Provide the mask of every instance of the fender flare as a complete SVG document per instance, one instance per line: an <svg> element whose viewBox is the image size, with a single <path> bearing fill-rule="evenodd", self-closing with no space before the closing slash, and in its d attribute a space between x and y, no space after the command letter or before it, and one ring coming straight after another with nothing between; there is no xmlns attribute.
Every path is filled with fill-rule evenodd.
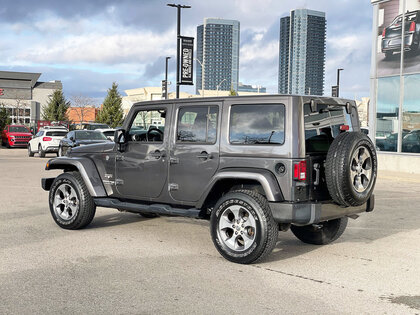
<svg viewBox="0 0 420 315"><path fill-rule="evenodd" d="M60 157L51 159L47 163L45 168L46 170L57 169L70 170L77 169L84 181L92 197L106 197L107 195L100 176L98 171L93 161L85 157Z"/></svg>
<svg viewBox="0 0 420 315"><path fill-rule="evenodd" d="M284 198L277 180L273 174L269 171L265 169L237 168L229 168L222 170L215 174L207 186L197 204L197 208L200 209L204 204L206 199L213 188L218 181L225 179L250 179L259 182L263 189L265 193L266 197L268 201L273 202L283 201Z"/></svg>

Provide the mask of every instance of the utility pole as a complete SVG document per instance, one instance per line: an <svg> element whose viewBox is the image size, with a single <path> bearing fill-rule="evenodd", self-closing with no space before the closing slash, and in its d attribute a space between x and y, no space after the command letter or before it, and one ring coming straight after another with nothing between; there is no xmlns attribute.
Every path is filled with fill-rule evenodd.
<svg viewBox="0 0 420 315"><path fill-rule="evenodd" d="M180 48L181 18L181 9L186 8L190 8L192 7L187 5L173 4L167 4L167 6L173 7L177 8L177 63L176 68L177 66L176 73L176 81L177 79L176 86L176 98L179 98L180 75Z"/></svg>
<svg viewBox="0 0 420 315"><path fill-rule="evenodd" d="M166 88L165 89L165 99L168 99L168 60L172 57L166 57L165 68L165 84Z"/></svg>
<svg viewBox="0 0 420 315"><path fill-rule="evenodd" d="M337 70L337 86L336 84L337 88L337 97L339 97L339 89L340 75L340 71L342 71L345 69L340 68L338 69Z"/></svg>

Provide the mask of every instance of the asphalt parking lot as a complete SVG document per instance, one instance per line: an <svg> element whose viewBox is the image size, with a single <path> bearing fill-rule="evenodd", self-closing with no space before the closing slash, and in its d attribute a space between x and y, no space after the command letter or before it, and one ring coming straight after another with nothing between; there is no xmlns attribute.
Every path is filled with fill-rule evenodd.
<svg viewBox="0 0 420 315"><path fill-rule="evenodd" d="M388 173L380 173L376 188L376 207L374 212L365 214L356 220L351 220L343 236L333 244L325 246L306 245L297 240L290 232L280 233L276 248L267 261L252 265L239 265L228 262L219 255L210 239L208 222L202 220L168 217L145 219L136 214L122 213L115 210L99 208L91 225L82 231L61 230L53 221L49 213L47 199L48 193L40 188L40 177L52 175L43 169L48 158L28 157L25 149L0 149L0 314L147 314L151 313L242 314L286 313L296 314L313 313L326 314L420 314L420 180L419 176Z"/></svg>

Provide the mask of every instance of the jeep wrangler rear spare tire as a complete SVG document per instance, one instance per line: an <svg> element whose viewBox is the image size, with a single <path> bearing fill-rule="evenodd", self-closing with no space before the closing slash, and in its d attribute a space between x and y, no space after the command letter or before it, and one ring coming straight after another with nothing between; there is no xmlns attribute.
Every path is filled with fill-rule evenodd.
<svg viewBox="0 0 420 315"><path fill-rule="evenodd" d="M369 138L363 132L343 132L337 136L331 145L328 152L325 165L325 173L328 190L333 200L338 204L345 207L352 206L359 206L365 203L370 197L373 191L375 185L377 174L377 157L375 147Z"/></svg>
<svg viewBox="0 0 420 315"><path fill-rule="evenodd" d="M93 200L81 176L78 172L67 172L58 176L54 181L51 187L49 195L49 204L51 214L56 224L65 229L80 229L88 225L92 220L95 214L96 208Z"/></svg>
<svg viewBox="0 0 420 315"><path fill-rule="evenodd" d="M273 217L268 203L265 197L258 193L250 190L237 190L226 194L218 201L211 214L210 225L212 239L216 248L223 257L233 262L247 264L260 260L267 256L272 251L276 244L278 235L278 226Z"/></svg>

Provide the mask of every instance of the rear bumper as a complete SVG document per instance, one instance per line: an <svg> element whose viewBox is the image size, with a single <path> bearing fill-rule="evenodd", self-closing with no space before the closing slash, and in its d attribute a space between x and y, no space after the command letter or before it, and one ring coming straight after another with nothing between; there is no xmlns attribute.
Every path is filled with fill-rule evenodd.
<svg viewBox="0 0 420 315"><path fill-rule="evenodd" d="M368 212L373 211L374 205L374 194L368 201L362 205L357 207L342 207L333 203L286 203L284 202L280 203L270 202L269 204L275 221L279 223L291 223L301 225L311 224L338 218L363 212Z"/></svg>
<svg viewBox="0 0 420 315"><path fill-rule="evenodd" d="M382 52L391 51L400 51L401 49L401 36L398 36L398 37L382 39L381 48L382 48ZM404 36L404 49L406 50L410 50L414 42L414 34L408 34Z"/></svg>
<svg viewBox="0 0 420 315"><path fill-rule="evenodd" d="M43 149L46 153L53 152L58 152L59 148L58 146L50 146L46 147L45 149Z"/></svg>

